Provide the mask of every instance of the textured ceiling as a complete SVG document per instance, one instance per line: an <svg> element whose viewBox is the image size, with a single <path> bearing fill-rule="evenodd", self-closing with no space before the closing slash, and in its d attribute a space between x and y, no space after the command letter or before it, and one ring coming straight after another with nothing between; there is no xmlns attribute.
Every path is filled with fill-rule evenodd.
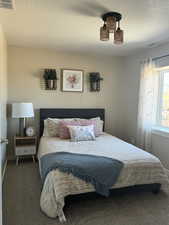
<svg viewBox="0 0 169 225"><path fill-rule="evenodd" d="M78 52L99 54L112 55L126 55L134 51L144 48L155 46L169 41L169 0L95 0L16 0L16 9L14 10L0 9L0 22L3 26L6 34L9 45L31 47L36 47L51 48L60 51ZM121 46L114 46L112 39L108 42L101 42L99 39L99 29L102 24L101 15L108 11L117 11L123 14L121 25L125 32L125 43Z"/></svg>

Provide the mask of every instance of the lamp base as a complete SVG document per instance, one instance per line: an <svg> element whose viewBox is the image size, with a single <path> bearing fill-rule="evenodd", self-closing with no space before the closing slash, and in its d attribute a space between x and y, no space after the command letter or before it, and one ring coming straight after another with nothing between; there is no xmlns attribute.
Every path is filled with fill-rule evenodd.
<svg viewBox="0 0 169 225"><path fill-rule="evenodd" d="M20 118L19 121L19 136L23 137L24 135L25 137L25 118Z"/></svg>

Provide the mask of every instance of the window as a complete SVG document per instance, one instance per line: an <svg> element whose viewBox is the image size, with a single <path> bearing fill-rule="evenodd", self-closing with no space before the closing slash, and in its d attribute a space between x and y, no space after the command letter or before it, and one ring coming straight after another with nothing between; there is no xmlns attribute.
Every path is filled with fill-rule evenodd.
<svg viewBox="0 0 169 225"><path fill-rule="evenodd" d="M161 72L160 70L159 85L159 92L158 109L157 118L157 122L159 126L168 127L169 129L169 70L162 70Z"/></svg>

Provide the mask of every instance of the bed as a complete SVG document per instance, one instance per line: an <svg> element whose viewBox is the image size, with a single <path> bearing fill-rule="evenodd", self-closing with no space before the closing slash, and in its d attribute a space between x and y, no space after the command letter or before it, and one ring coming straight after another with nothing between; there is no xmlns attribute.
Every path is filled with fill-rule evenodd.
<svg viewBox="0 0 169 225"><path fill-rule="evenodd" d="M96 138L96 141L72 142L54 137L42 137L44 122L45 118L83 118L88 119L99 116L104 122L104 109L40 109L40 132L41 138L39 146L38 157L39 159L46 154L54 152L65 152L103 156L117 159L123 162L124 166L117 181L112 188L114 190L127 188L132 189L134 187L138 188L141 187L145 187L143 188L157 193L161 188L168 193L169 187L169 181L164 169L159 159L151 154L144 151L132 145L125 142L118 138L104 132L101 136ZM55 169L48 173L43 186L40 201L40 205L43 212L48 216L52 218L58 217L62 223L66 220L63 210L65 202L65 197L72 195L76 195L84 193L94 192L95 190L92 184L86 182L70 174L65 173ZM41 169L41 165L39 165L40 171Z"/></svg>

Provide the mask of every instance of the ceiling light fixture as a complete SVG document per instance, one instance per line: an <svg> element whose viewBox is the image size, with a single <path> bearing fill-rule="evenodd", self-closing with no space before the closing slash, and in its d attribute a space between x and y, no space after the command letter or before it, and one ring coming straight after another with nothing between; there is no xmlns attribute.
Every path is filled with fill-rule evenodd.
<svg viewBox="0 0 169 225"><path fill-rule="evenodd" d="M108 41L109 39L109 35L110 33L114 33L114 43L117 44L122 44L124 40L124 37L123 30L120 29L120 20L122 19L122 15L120 13L114 12L109 12L107 13L102 15L102 17L101 17L104 22L104 24L100 29L100 40L103 41ZM118 27L116 28L117 23L118 23Z"/></svg>

